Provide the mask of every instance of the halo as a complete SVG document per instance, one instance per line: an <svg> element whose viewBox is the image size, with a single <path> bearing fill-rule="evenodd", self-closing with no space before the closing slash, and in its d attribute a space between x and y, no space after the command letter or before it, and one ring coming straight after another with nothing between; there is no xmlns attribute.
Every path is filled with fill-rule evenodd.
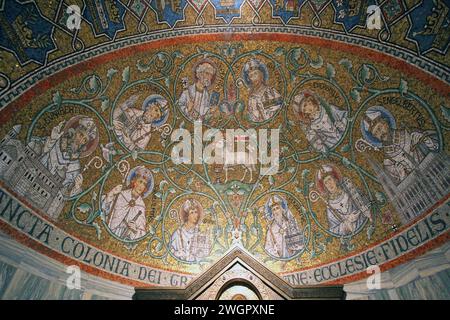
<svg viewBox="0 0 450 320"><path fill-rule="evenodd" d="M192 68L192 79L198 80L197 79L196 70L198 66L204 63L207 63L211 65L214 69L214 74L211 80L210 88L213 85L216 79L216 77L218 69L216 65L211 59L207 58L203 58L196 62Z"/></svg>
<svg viewBox="0 0 450 320"><path fill-rule="evenodd" d="M322 165L318 171L317 171L315 179L316 188L318 189L319 193L323 195L328 193L327 192L323 182L324 178L323 177L319 177L323 167ZM341 181L342 177L342 175L339 169L334 165L330 164L327 164L325 165L331 168L331 174L339 181Z"/></svg>
<svg viewBox="0 0 450 320"><path fill-rule="evenodd" d="M284 210L287 210L287 202L285 198L279 195L274 195L270 197L269 197L265 204L265 212L266 218L270 220L271 219L273 218L272 210L269 204L274 197L277 197L281 199L281 205Z"/></svg>
<svg viewBox="0 0 450 320"><path fill-rule="evenodd" d="M180 220L184 225L186 219L184 219L184 212L183 208L184 204L188 201L192 201L196 206L200 208L200 213L199 222L198 224L202 223L204 216L204 211L203 207L199 201L193 198L190 198L185 200L179 209L179 214Z"/></svg>
<svg viewBox="0 0 450 320"><path fill-rule="evenodd" d="M380 112L381 114L380 116L387 120L389 124L390 129L394 129L396 128L396 124L395 120L393 116L388 110L381 106L373 106L369 108L368 108L364 114L368 112ZM372 145L376 147L380 147L382 146L382 142L373 136L368 130L369 129L364 119L364 117L361 121L361 130L363 138L367 141Z"/></svg>
<svg viewBox="0 0 450 320"><path fill-rule="evenodd" d="M98 127L96 131L96 136L94 139L90 139L88 143L87 142L86 147L84 151L80 153L80 158L84 158L87 157L94 152L94 151L97 147L99 142L99 138ZM79 122L80 120L85 118L89 119L93 121L93 119L89 117L81 115L76 115L69 119L66 123L63 129L63 133L65 133L70 129L75 128L79 126Z"/></svg>
<svg viewBox="0 0 450 320"><path fill-rule="evenodd" d="M318 94L315 92L308 90L304 90L295 95L292 103L294 113L298 120L303 123L308 122L305 116L300 107L301 103L304 99L308 97L313 97L318 103L320 108L322 106L322 102ZM296 101L297 99L295 98L298 98L298 102Z"/></svg>
<svg viewBox="0 0 450 320"><path fill-rule="evenodd" d="M148 174L147 186L147 190L142 196L143 200L144 199L153 191L154 183L153 175L151 174L150 170L146 168L143 166L138 166L130 170L126 180L126 183L127 187L130 186L131 181L137 173L138 170L143 169L148 170L149 176Z"/></svg>
<svg viewBox="0 0 450 320"><path fill-rule="evenodd" d="M250 85L250 80L248 76L248 65L250 62L250 61L254 60L258 62L258 68L263 74L263 80L266 84L269 79L269 73L266 64L260 60L255 58L252 58L244 64L242 71L242 77L245 84L248 88Z"/></svg>
<svg viewBox="0 0 450 320"><path fill-rule="evenodd" d="M162 96L157 94L152 94L145 99L142 105L142 108L145 112L149 108L152 103L162 101L163 106L168 104L166 103L168 103L166 99ZM163 125L167 120L169 115L169 111L167 107L163 112L163 117L157 121L153 121L152 123L155 127L159 127Z"/></svg>

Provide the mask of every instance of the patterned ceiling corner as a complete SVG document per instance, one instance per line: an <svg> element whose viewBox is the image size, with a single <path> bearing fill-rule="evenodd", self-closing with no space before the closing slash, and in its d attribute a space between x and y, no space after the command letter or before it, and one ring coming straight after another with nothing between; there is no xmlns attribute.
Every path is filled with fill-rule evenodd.
<svg viewBox="0 0 450 320"><path fill-rule="evenodd" d="M367 268L376 264L384 271L449 240L450 176L450 123L449 82L450 0L389 0L62 0L36 1L0 0L0 228L22 243L66 264L77 264L87 272L134 286L184 287L237 245L293 286L350 282L368 276ZM257 162L242 164L227 162L228 129L240 129L230 141L247 147L237 158L257 149ZM179 139L189 140L189 149L180 148ZM264 155L264 136L269 138L269 148ZM279 165L273 165L274 154L279 154ZM192 152L200 151L200 159L191 157Z"/></svg>

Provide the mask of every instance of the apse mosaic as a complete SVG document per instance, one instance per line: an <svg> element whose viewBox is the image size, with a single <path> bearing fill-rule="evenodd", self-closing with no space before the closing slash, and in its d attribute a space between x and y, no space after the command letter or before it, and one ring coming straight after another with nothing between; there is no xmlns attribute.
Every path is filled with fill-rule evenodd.
<svg viewBox="0 0 450 320"><path fill-rule="evenodd" d="M183 286L238 245L293 285L348 281L366 276L365 269L373 264L388 267L448 240L450 175L449 141L450 113L448 75L448 3L444 1L385 1L381 7L384 27L379 34L379 44L386 44L394 38L405 46L388 56L389 46L372 49L350 44L355 38L348 34L365 25L366 9L374 1L85 1L78 1L82 22L80 31L65 30L64 8L70 3L62 0L53 11L39 2L2 1L0 7L0 36L3 92L0 137L0 227L21 242L67 264L78 264L88 272L126 283L140 285ZM244 145L244 151L238 157L257 152L256 164L208 163L206 154L226 153L224 135L234 131L232 145ZM303 23L307 16L314 27L344 28L349 43L316 35L290 34L289 24ZM120 45L120 37L132 37L133 33L151 35L150 26L156 31L171 28L164 36L145 37ZM280 158L274 174L264 174L262 159L276 155ZM182 139L190 147L182 150L182 163L174 161L173 152ZM89 51L89 47L110 41L118 44ZM197 162L192 157L199 149L204 158ZM401 24L404 31L401 42L396 30ZM274 29L257 28L271 21ZM198 25L209 32L195 34ZM416 66L401 59L417 59ZM268 136L268 144L263 146L261 136ZM237 27L248 22L248 29ZM272 140L279 132L279 143ZM431 16L415 14L419 10ZM254 131L256 144L251 143Z"/></svg>
<svg viewBox="0 0 450 320"><path fill-rule="evenodd" d="M62 57L84 52L101 44L115 42L158 31L185 28L200 29L205 26L250 25L278 26L324 30L329 30L337 34L350 34L358 38L366 38L383 43L401 47L411 52L445 64L449 43L449 21L450 17L448 0L392 0L384 1L366 0L362 1L348 0L217 0L130 0L126 1L108 0L60 0L52 2L37 0L32 1L4 0L0 2L0 19L1 29L0 46L4 51L0 52L0 59L9 65L2 72L2 82L0 88L7 89L30 72L55 63ZM378 5L375 16L380 21L380 28L369 30L365 27L371 11L368 6ZM73 9L74 4L78 10Z"/></svg>

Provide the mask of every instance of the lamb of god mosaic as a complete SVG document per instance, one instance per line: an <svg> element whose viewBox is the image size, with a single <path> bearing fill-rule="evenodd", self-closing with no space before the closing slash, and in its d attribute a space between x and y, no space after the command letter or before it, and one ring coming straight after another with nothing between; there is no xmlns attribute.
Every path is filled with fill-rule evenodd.
<svg viewBox="0 0 450 320"><path fill-rule="evenodd" d="M393 235L448 198L450 189L450 159L448 153L450 110L433 88L389 65L325 48L272 41L250 41L188 43L137 51L130 56L112 55L98 62L95 70L83 67L47 91L38 94L25 105L9 110L1 127L0 176L3 197L13 195L58 229L90 246L143 265L194 275L216 261L233 246L240 246L277 273L286 274L323 264L365 249ZM11 218L13 209L6 204L2 214ZM65 254L74 255L66 241L61 247ZM26 214L18 225L25 225ZM54 239L45 239L50 247Z"/></svg>

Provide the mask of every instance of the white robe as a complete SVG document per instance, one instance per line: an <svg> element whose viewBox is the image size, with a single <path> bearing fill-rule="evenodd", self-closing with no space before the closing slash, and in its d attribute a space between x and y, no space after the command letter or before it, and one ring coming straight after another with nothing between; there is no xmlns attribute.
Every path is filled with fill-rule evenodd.
<svg viewBox="0 0 450 320"><path fill-rule="evenodd" d="M260 85L262 86L256 91L251 91L248 102L248 112L251 120L255 122L261 122L269 119L273 117L276 112L282 107L283 101L281 96L275 88L264 85Z"/></svg>
<svg viewBox="0 0 450 320"><path fill-rule="evenodd" d="M383 146L384 156L384 168L394 179L398 183L408 176L414 169L424 158L429 151L437 151L439 147L438 140L432 135L436 132L430 131L420 131L394 130L393 135L393 141L391 145Z"/></svg>
<svg viewBox="0 0 450 320"><path fill-rule="evenodd" d="M295 234L301 234L297 223L289 209L285 213L286 217L273 218L268 227L267 230L265 245L265 250L271 255L276 257L285 258L289 257L301 250L303 246L299 245L294 247L288 247L286 239L287 236L291 236Z"/></svg>
<svg viewBox="0 0 450 320"><path fill-rule="evenodd" d="M64 179L63 184L70 197L82 191L81 188L75 188L75 180L78 175L81 175L81 167L78 159L70 159L69 155L61 150L60 145L62 137L56 140L49 137L47 137L44 144L40 158L40 162L54 175L57 174ZM32 148L39 143L37 138L29 145Z"/></svg>
<svg viewBox="0 0 450 320"><path fill-rule="evenodd" d="M347 180L350 191L345 191L343 190L336 198L327 200L327 216L329 224L329 230L332 232L342 236L351 234L358 230L370 214L370 207L368 201L363 199L362 194Z"/></svg>
<svg viewBox="0 0 450 320"><path fill-rule="evenodd" d="M146 234L146 221L145 212L146 208L143 200L140 196L135 199L132 196L131 189L123 190L115 196L111 194L107 195L102 204L103 209L107 215L107 219L110 230L120 238L132 240L142 237ZM137 228L136 233L128 227L128 226L131 221L135 222Z"/></svg>
<svg viewBox="0 0 450 320"><path fill-rule="evenodd" d="M343 111L332 105L330 105L330 109L333 119L333 121L326 111L323 106L320 106L320 114L318 118L314 120L308 125L302 127L303 130L310 145L317 151L324 152L333 147L341 138L345 130L347 123L347 111Z"/></svg>
<svg viewBox="0 0 450 320"><path fill-rule="evenodd" d="M210 249L210 244L208 235L204 233L200 232L198 225L192 229L187 229L184 225L176 230L173 234L171 238L171 250L175 256L184 261L189 262L194 262L199 260L209 255Z"/></svg>
<svg viewBox="0 0 450 320"><path fill-rule="evenodd" d="M178 105L182 112L192 120L196 120L203 119L211 108L210 103L210 95L208 90L198 91L195 84L191 84L187 89L183 91L178 101ZM188 105L193 103L193 108L189 114L188 109Z"/></svg>
<svg viewBox="0 0 450 320"><path fill-rule="evenodd" d="M123 129L121 130L117 127L114 128L119 138L125 145L129 150L144 150L147 146L151 137L152 123L145 123L142 117L143 117L144 111L140 109L134 108L128 107L130 108L124 108L118 112L114 114L114 120L119 122L123 124ZM121 121L124 116L127 120L125 121ZM124 134L124 131L128 133L129 134Z"/></svg>

